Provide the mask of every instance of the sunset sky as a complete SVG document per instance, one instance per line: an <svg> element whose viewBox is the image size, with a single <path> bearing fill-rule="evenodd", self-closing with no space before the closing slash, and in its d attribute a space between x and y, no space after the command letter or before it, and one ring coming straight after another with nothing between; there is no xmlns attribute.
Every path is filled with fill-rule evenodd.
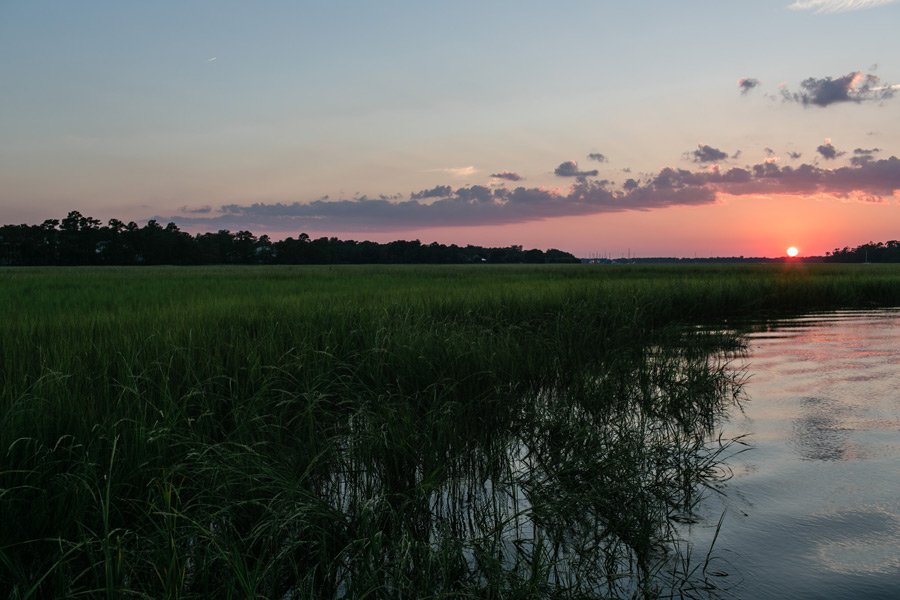
<svg viewBox="0 0 900 600"><path fill-rule="evenodd" d="M580 256L780 256L790 245L811 256L843 246L900 238L900 4L893 0L759 0L752 2L692 1L455 2L157 1L152 2L0 0L0 224L37 223L75 211L104 220L174 222L185 231L248 230L277 239L300 234L381 241L412 238L427 242L562 249Z"/></svg>

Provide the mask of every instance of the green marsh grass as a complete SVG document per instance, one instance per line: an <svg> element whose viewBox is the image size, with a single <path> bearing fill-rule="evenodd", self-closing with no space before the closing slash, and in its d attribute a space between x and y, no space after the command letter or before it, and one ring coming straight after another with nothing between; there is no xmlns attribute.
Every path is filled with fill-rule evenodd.
<svg viewBox="0 0 900 600"><path fill-rule="evenodd" d="M677 541L675 524L688 519L703 491L728 475L720 458L736 448L714 437L716 423L740 394L740 376L728 367L728 352L741 349L739 336L692 327L738 318L828 308L900 305L900 270L890 265L798 265L777 266L268 267L0 269L0 588L11 598L118 597L157 598L424 598L639 597L716 595L716 583Z"/></svg>

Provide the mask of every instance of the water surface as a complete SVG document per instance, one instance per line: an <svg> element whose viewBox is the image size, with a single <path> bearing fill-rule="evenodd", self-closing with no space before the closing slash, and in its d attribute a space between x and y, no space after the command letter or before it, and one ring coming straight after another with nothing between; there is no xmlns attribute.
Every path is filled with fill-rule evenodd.
<svg viewBox="0 0 900 600"><path fill-rule="evenodd" d="M689 534L699 548L706 548L724 510L725 518L714 548L714 570L730 573L726 583L740 598L898 598L900 590L900 310L846 311L814 315L757 326L748 338L748 354L739 364L747 369L746 402L725 425L725 437L743 435L750 448L729 460L735 476L721 488L725 495L711 494L704 506L704 518Z"/></svg>

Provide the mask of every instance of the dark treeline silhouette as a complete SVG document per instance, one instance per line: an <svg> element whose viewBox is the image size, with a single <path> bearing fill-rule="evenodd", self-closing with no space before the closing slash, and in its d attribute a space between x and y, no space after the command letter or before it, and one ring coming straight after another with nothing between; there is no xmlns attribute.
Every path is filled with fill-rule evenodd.
<svg viewBox="0 0 900 600"><path fill-rule="evenodd" d="M894 240L886 242L870 242L854 248L845 247L826 254L825 261L841 263L862 262L882 263L887 262L900 262L900 241Z"/></svg>
<svg viewBox="0 0 900 600"><path fill-rule="evenodd" d="M0 265L190 265L213 264L398 264L531 263L556 263L579 262L573 255L559 250L525 250L519 245L500 248L488 248L470 245L464 247L434 243L423 245L419 240L391 242L384 244L368 241L341 240L335 237L312 239L305 233L274 242L266 235L256 236L248 231L232 232L228 230L194 235L182 231L172 222L164 227L152 219L142 228L134 222L125 223L113 218L105 225L99 220L72 211L61 221L52 218L39 225L0 225Z"/></svg>

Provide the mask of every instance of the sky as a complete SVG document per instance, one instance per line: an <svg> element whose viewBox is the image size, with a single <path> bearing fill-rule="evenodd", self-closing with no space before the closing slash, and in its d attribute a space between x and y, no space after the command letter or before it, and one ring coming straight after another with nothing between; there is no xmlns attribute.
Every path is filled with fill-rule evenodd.
<svg viewBox="0 0 900 600"><path fill-rule="evenodd" d="M447 244L557 248L581 256L782 256L789 245L810 257L841 247L900 238L900 0L608 1L533 2L528 0L428 2L161 0L151 2L0 0L0 224L37 224L75 211L102 220L173 222L187 232L247 230L276 239L308 235L383 242L404 239Z"/></svg>

